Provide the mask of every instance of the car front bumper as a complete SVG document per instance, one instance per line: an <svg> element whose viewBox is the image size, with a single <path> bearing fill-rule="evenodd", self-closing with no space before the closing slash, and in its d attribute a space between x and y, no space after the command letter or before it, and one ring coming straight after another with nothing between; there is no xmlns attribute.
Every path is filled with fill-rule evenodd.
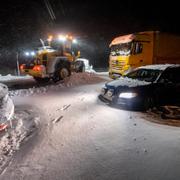
<svg viewBox="0 0 180 180"><path fill-rule="evenodd" d="M139 97L131 98L129 99L125 98L121 98L117 96L114 96L110 97L105 94L106 95L100 94L99 97L100 100L108 104L115 105L121 107L127 108L138 109L142 107L143 107L143 99Z"/></svg>

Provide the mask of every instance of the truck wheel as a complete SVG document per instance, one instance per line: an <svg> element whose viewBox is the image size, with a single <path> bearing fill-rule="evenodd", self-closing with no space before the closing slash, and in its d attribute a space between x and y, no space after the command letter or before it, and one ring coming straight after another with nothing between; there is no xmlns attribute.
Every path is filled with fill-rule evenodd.
<svg viewBox="0 0 180 180"><path fill-rule="evenodd" d="M35 82L41 83L45 83L49 82L50 78L43 78L35 77L33 78L37 81Z"/></svg>
<svg viewBox="0 0 180 180"><path fill-rule="evenodd" d="M52 78L54 82L58 82L58 81L62 80L71 75L71 73L69 69L65 67L61 67L60 69L55 72L57 73L55 73L53 78Z"/></svg>

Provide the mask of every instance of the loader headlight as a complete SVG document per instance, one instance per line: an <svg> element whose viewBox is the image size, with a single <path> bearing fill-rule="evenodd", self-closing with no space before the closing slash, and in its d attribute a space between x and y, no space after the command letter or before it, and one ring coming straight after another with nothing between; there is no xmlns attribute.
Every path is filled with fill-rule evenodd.
<svg viewBox="0 0 180 180"><path fill-rule="evenodd" d="M67 40L67 37L63 35L59 35L58 37L59 41L64 42Z"/></svg>
<svg viewBox="0 0 180 180"><path fill-rule="evenodd" d="M28 56L31 54L29 52L25 52L25 55Z"/></svg>
<svg viewBox="0 0 180 180"><path fill-rule="evenodd" d="M34 51L28 52L27 50L24 54L26 55L24 56L35 56L35 52Z"/></svg>
<svg viewBox="0 0 180 180"><path fill-rule="evenodd" d="M77 39L73 39L72 42L72 43L77 44L78 43Z"/></svg>
<svg viewBox="0 0 180 180"><path fill-rule="evenodd" d="M29 54L31 54L31 56L35 56L35 52L33 51Z"/></svg>
<svg viewBox="0 0 180 180"><path fill-rule="evenodd" d="M124 98L128 99L136 97L138 94L134 92L122 92L124 93L120 93L119 96L120 98Z"/></svg>

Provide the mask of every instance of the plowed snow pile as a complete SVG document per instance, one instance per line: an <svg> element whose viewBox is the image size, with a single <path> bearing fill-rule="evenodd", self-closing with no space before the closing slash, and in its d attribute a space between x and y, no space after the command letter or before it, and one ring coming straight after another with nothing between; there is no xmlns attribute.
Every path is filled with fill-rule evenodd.
<svg viewBox="0 0 180 180"><path fill-rule="evenodd" d="M93 73L75 73L73 74L69 77L65 79L63 85L66 86L71 86L78 85L87 84L96 83L102 81L102 79Z"/></svg>
<svg viewBox="0 0 180 180"><path fill-rule="evenodd" d="M0 82L5 83L3 82L12 81L21 80L28 79L32 79L32 77L28 75L24 76L16 76L9 74L5 76L0 75Z"/></svg>
<svg viewBox="0 0 180 180"><path fill-rule="evenodd" d="M70 87L80 85L87 84L91 84L103 81L102 79L95 74L93 73L89 73L85 72L87 73L74 73L69 77L68 77L64 80L56 84L44 86L44 87L35 88L35 87L27 89L23 89L19 90L10 91L10 96L29 96L35 94L41 94L45 93L49 91L58 91L60 88L65 87Z"/></svg>

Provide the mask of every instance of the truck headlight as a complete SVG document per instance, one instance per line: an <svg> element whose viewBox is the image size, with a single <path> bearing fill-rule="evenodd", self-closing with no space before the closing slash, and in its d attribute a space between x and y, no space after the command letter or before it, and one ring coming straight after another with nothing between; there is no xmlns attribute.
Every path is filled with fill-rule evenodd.
<svg viewBox="0 0 180 180"><path fill-rule="evenodd" d="M119 96L120 98L124 98L128 99L136 97L138 94L133 92L123 92L125 93L120 93Z"/></svg>

